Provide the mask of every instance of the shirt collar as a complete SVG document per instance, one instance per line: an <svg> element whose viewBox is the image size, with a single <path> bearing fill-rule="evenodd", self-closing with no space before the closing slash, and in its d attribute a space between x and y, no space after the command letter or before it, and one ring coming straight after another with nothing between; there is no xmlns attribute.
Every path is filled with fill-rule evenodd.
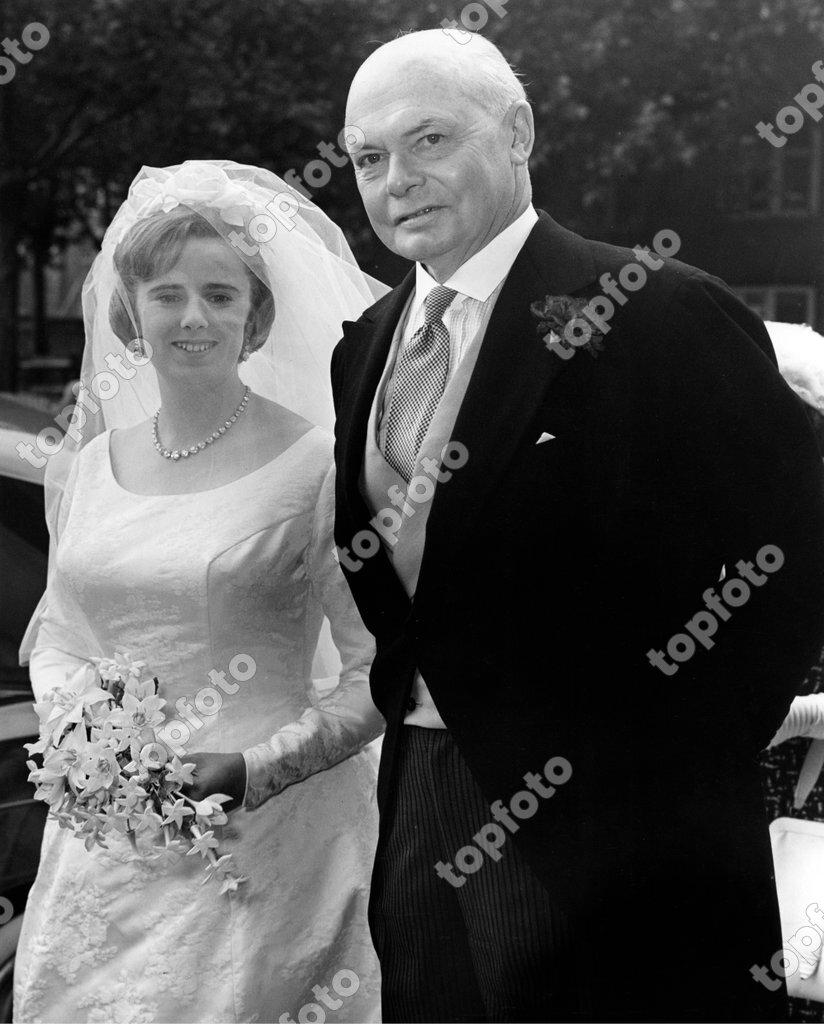
<svg viewBox="0 0 824 1024"><path fill-rule="evenodd" d="M443 282L444 286L452 288L462 296L467 296L482 302L486 301L507 275L538 218L535 208L531 203L516 220L492 239L487 245L460 266L448 280ZM417 263L414 308L418 307L437 283L421 263Z"/></svg>

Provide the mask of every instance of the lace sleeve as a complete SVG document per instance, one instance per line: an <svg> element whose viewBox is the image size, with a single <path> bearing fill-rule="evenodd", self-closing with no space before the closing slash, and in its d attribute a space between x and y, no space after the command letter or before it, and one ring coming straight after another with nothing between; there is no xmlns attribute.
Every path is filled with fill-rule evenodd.
<svg viewBox="0 0 824 1024"><path fill-rule="evenodd" d="M80 667L89 661L88 631L83 615L59 568L60 545L71 510L72 498L77 482L79 460L75 461L58 501L48 506L46 515L50 536L50 544L47 588L33 615L20 649L20 664L28 664L35 701L39 701L49 689L63 684Z"/></svg>
<svg viewBox="0 0 824 1024"><path fill-rule="evenodd" d="M340 679L334 690L304 712L298 720L282 728L268 741L243 751L248 773L244 807L251 810L289 786L342 761L382 733L385 723L371 700L368 679L369 668L374 655L374 640L363 624L340 568L333 556L334 467L326 477L318 501L307 564L313 590L330 622L332 635L342 661Z"/></svg>

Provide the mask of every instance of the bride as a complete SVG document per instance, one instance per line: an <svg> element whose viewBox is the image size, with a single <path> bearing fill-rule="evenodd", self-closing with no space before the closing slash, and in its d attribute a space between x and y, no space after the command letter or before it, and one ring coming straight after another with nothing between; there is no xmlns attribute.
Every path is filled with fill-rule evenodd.
<svg viewBox="0 0 824 1024"><path fill-rule="evenodd" d="M199 856L157 865L119 836L92 850L53 820L46 824L38 877L29 896L14 975L16 1021L197 1022L303 1020L369 1021L378 1019L379 975L365 917L370 868L376 837L373 759L363 748L384 726L369 697L367 676L373 649L334 557L332 450L328 362L343 319L356 317L384 289L361 274L341 234L316 207L301 198L271 205L288 187L268 171L224 161L190 161L176 168L142 169L109 229L83 292L87 337L81 397L65 448L49 463L47 503L54 546L48 588L25 642L36 700L90 660L123 651L148 663L172 721L169 734L197 768L190 798L221 792L233 797L228 822L216 835L221 855L229 852L246 881L225 894L204 878ZM324 613L342 661L338 685L321 697L312 686L313 670ZM233 677L217 692L212 680Z"/></svg>

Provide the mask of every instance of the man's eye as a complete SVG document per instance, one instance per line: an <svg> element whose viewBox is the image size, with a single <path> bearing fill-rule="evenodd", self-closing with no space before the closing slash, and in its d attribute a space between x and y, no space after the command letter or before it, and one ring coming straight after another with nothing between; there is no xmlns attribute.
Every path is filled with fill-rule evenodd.
<svg viewBox="0 0 824 1024"><path fill-rule="evenodd" d="M362 156L357 159L357 166L360 168L367 166L373 166L379 162L381 158L381 154L377 153L370 153Z"/></svg>
<svg viewBox="0 0 824 1024"><path fill-rule="evenodd" d="M425 136L425 141L431 145L435 145L441 141L444 137L443 134L437 133L431 133Z"/></svg>

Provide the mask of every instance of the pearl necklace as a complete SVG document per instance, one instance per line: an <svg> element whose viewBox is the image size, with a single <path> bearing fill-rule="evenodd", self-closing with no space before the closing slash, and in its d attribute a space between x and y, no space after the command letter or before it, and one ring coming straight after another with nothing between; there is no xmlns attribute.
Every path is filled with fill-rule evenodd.
<svg viewBox="0 0 824 1024"><path fill-rule="evenodd" d="M160 409L153 416L153 428L152 432L154 447L163 457L174 461L198 454L227 432L234 424L246 408L251 394L250 386L246 385L243 397L235 411L225 423L204 440L188 448L171 450L162 446L158 434L158 421Z"/></svg>

